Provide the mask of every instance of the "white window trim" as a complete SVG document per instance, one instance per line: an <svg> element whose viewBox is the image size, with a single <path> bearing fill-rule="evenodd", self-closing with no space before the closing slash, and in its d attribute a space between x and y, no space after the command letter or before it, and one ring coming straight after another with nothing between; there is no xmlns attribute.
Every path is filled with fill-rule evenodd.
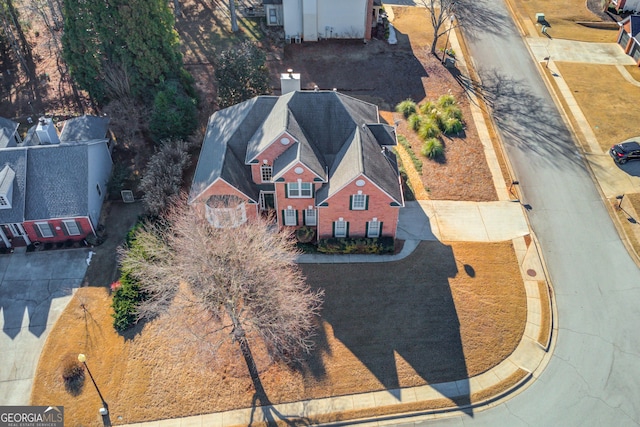
<svg viewBox="0 0 640 427"><path fill-rule="evenodd" d="M287 188L287 198L313 198L313 184L311 183L303 182L299 180L294 183L288 183ZM308 185L310 189L304 191L308 191L308 195L303 195L303 191L302 184ZM292 190L295 190L299 195L292 195Z"/></svg>
<svg viewBox="0 0 640 427"><path fill-rule="evenodd" d="M342 218L339 218L339 220L334 222L334 234L336 238L345 237L347 236L347 224L349 223Z"/></svg>
<svg viewBox="0 0 640 427"><path fill-rule="evenodd" d="M54 237L54 234L52 229L49 223L45 222L36 222L35 225L38 229L43 239L44 238L50 238ZM45 231L46 228L46 233Z"/></svg>
<svg viewBox="0 0 640 427"><path fill-rule="evenodd" d="M305 209L304 220L306 226L317 226L317 210L310 206L309 208ZM310 218L312 218L312 221L309 221ZM310 216L309 213L313 213Z"/></svg>
<svg viewBox="0 0 640 427"><path fill-rule="evenodd" d="M357 194L352 195L351 204L351 209L354 210L366 210L367 198L367 196L363 194L360 190Z"/></svg>
<svg viewBox="0 0 640 427"><path fill-rule="evenodd" d="M261 179L262 182L271 182L272 180L273 174L272 176L273 171L273 167L271 165L263 164L260 169ZM269 179L265 179L265 175L269 175ZM266 174L264 173L267 172Z"/></svg>
<svg viewBox="0 0 640 427"><path fill-rule="evenodd" d="M289 206L284 210L284 214L283 222L285 226L296 226L297 224L297 211L290 206Z"/></svg>
<svg viewBox="0 0 640 427"><path fill-rule="evenodd" d="M367 233L367 237L370 238L375 238L380 237L380 222L377 218L373 218L373 220L368 222ZM372 224L375 224L375 228L372 228ZM372 232L372 230L375 230L375 236Z"/></svg>
<svg viewBox="0 0 640 427"><path fill-rule="evenodd" d="M236 208L212 208L206 205L206 216L209 223L216 228L235 228L241 225L247 221L245 203L240 203ZM225 224L221 221L225 216L231 219L230 224Z"/></svg>
<svg viewBox="0 0 640 427"><path fill-rule="evenodd" d="M80 228L75 220L64 220L62 221L66 229L69 236L76 236L81 235ZM72 232L72 227L73 229L74 232Z"/></svg>

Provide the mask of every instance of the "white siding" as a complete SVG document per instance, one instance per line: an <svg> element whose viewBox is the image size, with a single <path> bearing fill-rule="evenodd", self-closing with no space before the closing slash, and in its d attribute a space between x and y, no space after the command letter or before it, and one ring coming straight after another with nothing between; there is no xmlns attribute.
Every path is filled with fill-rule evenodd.
<svg viewBox="0 0 640 427"><path fill-rule="evenodd" d="M286 36L294 37L298 34L302 35L302 0L283 0L284 30Z"/></svg>
<svg viewBox="0 0 640 427"><path fill-rule="evenodd" d="M303 37L305 41L318 41L318 6L316 0L303 0Z"/></svg>
<svg viewBox="0 0 640 427"><path fill-rule="evenodd" d="M89 216L94 228L98 225L101 207L107 191L107 184L110 177L112 165L112 160L105 141L103 142L92 143L88 145L88 200ZM96 187L99 184L102 195L98 194Z"/></svg>
<svg viewBox="0 0 640 427"><path fill-rule="evenodd" d="M365 33L367 0L323 0L318 2L317 23L318 32L325 38L364 38Z"/></svg>

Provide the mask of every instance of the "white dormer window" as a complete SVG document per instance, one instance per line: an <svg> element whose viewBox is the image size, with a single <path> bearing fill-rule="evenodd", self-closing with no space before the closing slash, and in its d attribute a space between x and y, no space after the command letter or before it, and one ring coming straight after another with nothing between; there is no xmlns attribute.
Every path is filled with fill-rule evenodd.
<svg viewBox="0 0 640 427"><path fill-rule="evenodd" d="M13 184L15 176L15 172L7 165L0 172L0 209L12 209L12 204Z"/></svg>

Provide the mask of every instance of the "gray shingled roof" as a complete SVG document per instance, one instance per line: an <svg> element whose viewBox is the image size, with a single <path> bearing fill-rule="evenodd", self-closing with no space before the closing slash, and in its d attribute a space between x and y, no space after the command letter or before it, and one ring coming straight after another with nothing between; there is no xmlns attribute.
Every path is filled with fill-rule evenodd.
<svg viewBox="0 0 640 427"><path fill-rule="evenodd" d="M80 216L88 216L88 146L84 145L46 145L35 147L29 147L27 159L28 177L26 189L25 220L36 220L41 219Z"/></svg>
<svg viewBox="0 0 640 427"><path fill-rule="evenodd" d="M210 118L198 161L190 193L190 200L194 199L217 179L222 178L252 198L257 198L259 192L256 186L252 183L250 166L244 164L247 141L255 134L260 132L259 128L276 102L278 97L263 96L255 98L214 113Z"/></svg>
<svg viewBox="0 0 640 427"><path fill-rule="evenodd" d="M298 161L320 176L325 178L325 170L329 169L329 181L318 193L317 199L329 197L357 176L363 174L402 205L402 197L395 158L391 153L382 154L382 145L395 145L396 141L393 128L379 123L378 114L376 106L333 91L294 91L280 97L260 97L215 113L211 116L191 191L191 201L221 175L238 189L247 188L252 181L248 163L258 160L258 155L268 147L279 135L286 132L295 138L297 143L292 144L274 164L274 176ZM250 190L241 190L252 197ZM233 145L233 150L227 150L227 145Z"/></svg>
<svg viewBox="0 0 640 427"><path fill-rule="evenodd" d="M19 123L14 122L8 119L0 117L0 148L12 147L16 145L13 137L19 127Z"/></svg>
<svg viewBox="0 0 640 427"><path fill-rule="evenodd" d="M15 173L11 205L11 209L0 209L0 224L15 223L20 223L24 221L26 181L27 153L27 149L23 148L8 149L0 150L0 169L9 166Z"/></svg>
<svg viewBox="0 0 640 427"><path fill-rule="evenodd" d="M86 115L70 119L64 122L64 125L59 137L61 143L83 142L95 140L101 140L105 139L108 131L109 118L105 117L89 116Z"/></svg>

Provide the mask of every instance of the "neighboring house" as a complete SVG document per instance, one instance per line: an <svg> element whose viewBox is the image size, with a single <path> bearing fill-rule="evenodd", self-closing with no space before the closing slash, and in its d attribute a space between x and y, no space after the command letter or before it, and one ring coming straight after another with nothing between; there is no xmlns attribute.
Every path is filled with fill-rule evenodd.
<svg viewBox="0 0 640 427"><path fill-rule="evenodd" d="M623 48L625 53L632 57L640 67L640 15L631 15L624 19L623 21L619 22L620 28L617 41L619 45Z"/></svg>
<svg viewBox="0 0 640 427"><path fill-rule="evenodd" d="M189 199L192 205L202 206L208 220L217 227L240 225L249 218L265 213L274 213L279 226L296 228L304 225L316 228L317 238L342 237L395 237L399 210L404 205L401 183L395 156L387 147L396 145L395 128L380 123L376 106L333 91L293 91L281 96L260 96L214 113L210 118L193 181Z"/></svg>
<svg viewBox="0 0 640 427"><path fill-rule="evenodd" d="M617 13L626 12L636 12L640 11L640 0L609 0L604 3L605 7L604 8L605 11L610 8L615 10Z"/></svg>
<svg viewBox="0 0 640 427"><path fill-rule="evenodd" d="M79 241L95 233L112 166L108 133L108 118L83 116L65 121L62 131L59 135L51 118L41 118L36 126L30 129L23 142L15 141L0 147L0 243L7 247L28 245L32 243L63 242L68 240Z"/></svg>
<svg viewBox="0 0 640 427"><path fill-rule="evenodd" d="M371 39L372 27L375 27L380 19L382 5L380 0L263 0L268 25L284 25L285 36L287 40L303 41L316 41L320 39L339 38Z"/></svg>

